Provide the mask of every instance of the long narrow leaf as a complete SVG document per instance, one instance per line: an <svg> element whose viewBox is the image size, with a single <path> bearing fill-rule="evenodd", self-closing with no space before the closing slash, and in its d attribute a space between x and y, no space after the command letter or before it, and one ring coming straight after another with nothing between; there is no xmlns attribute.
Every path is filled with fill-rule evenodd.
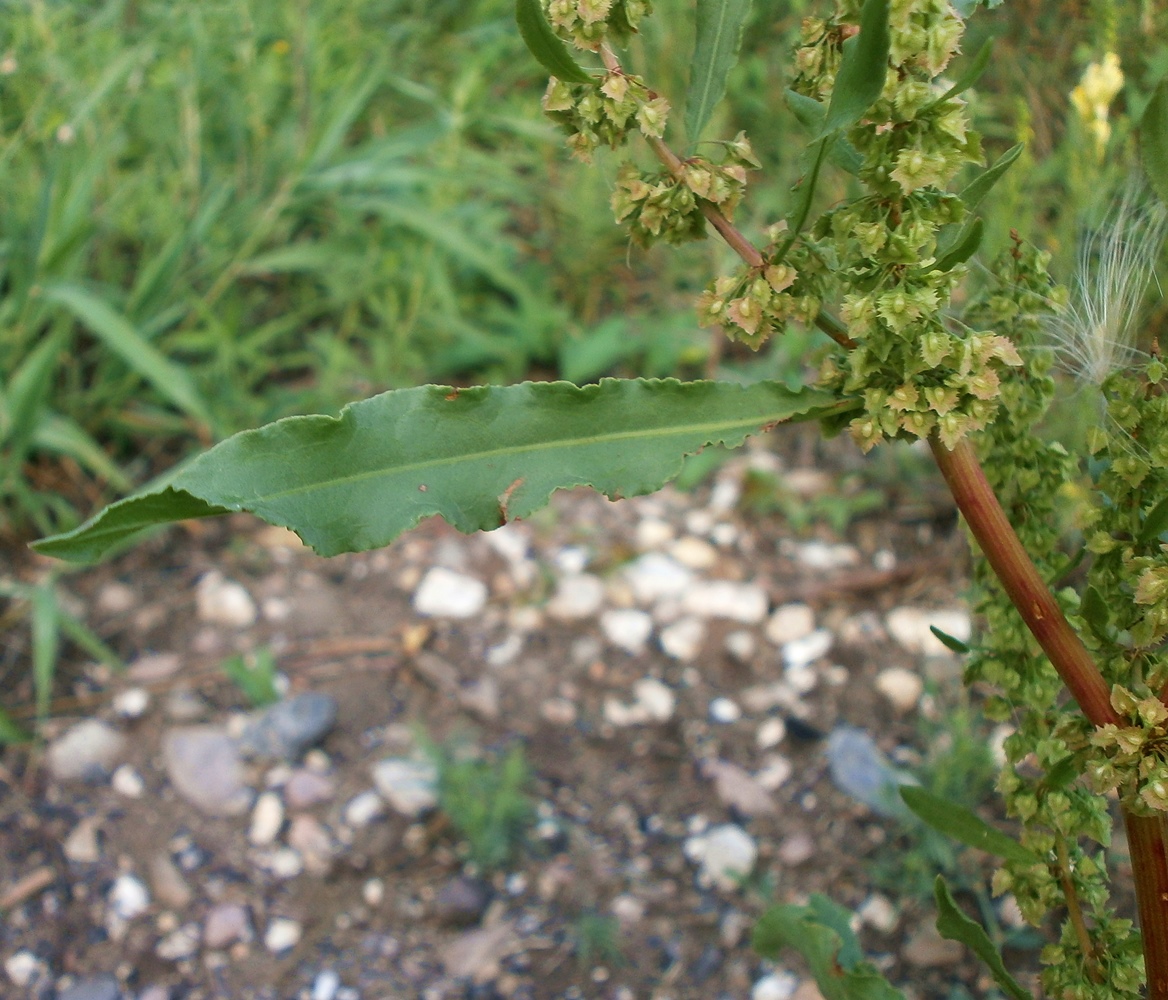
<svg viewBox="0 0 1168 1000"><path fill-rule="evenodd" d="M77 561L92 560L142 528L182 519L244 510L292 529L323 555L381 547L425 517L439 514L460 531L488 530L541 508L555 490L588 484L612 497L651 493L679 473L685 456L709 444L740 445L748 435L790 418L815 416L839 405L831 394L762 382L747 387L724 383L610 379L584 388L561 382L463 389L429 386L389 392L346 407L339 416L294 417L229 438L148 490L109 507L77 530L36 544L38 551Z"/></svg>
<svg viewBox="0 0 1168 1000"><path fill-rule="evenodd" d="M999 857L1025 864L1039 862L1039 858L1031 851L987 824L971 811L957 804L937 796L917 786L902 785L899 789L900 796L911 811L932 828L963 843Z"/></svg>
<svg viewBox="0 0 1168 1000"><path fill-rule="evenodd" d="M1141 161L1148 180L1162 203L1168 204L1168 79L1163 79L1156 87L1141 117L1139 125L1139 141Z"/></svg>
<svg viewBox="0 0 1168 1000"><path fill-rule="evenodd" d="M1002 990L1016 1000L1032 1000L1031 995L1007 971L997 950L983 928L958 908L941 876L937 876L935 884L935 896L939 912L936 927L942 937L965 944L988 966L995 981Z"/></svg>
<svg viewBox="0 0 1168 1000"><path fill-rule="evenodd" d="M32 445L73 458L84 468L101 477L117 490L128 490L131 486L131 482L94 439L73 420L50 412L37 424L32 437Z"/></svg>
<svg viewBox="0 0 1168 1000"><path fill-rule="evenodd" d="M952 99L971 87L975 84L987 67L992 56L993 44L993 38L985 42L956 82L934 101L929 102L923 110Z"/></svg>
<svg viewBox="0 0 1168 1000"><path fill-rule="evenodd" d="M31 589L30 596L30 623L32 642L32 661L37 717L42 718L47 715L50 701L59 645L59 633L58 629L59 611L57 600L50 581Z"/></svg>
<svg viewBox="0 0 1168 1000"><path fill-rule="evenodd" d="M1024 144L1017 144L1005 152L995 163L980 174L965 188L961 192L961 197L965 204L968 211L972 212L981 202L1005 172L1015 161L1024 149Z"/></svg>
<svg viewBox="0 0 1168 1000"><path fill-rule="evenodd" d="M44 298L67 309L105 345L148 382L162 396L187 415L206 425L211 423L210 412L188 373L147 342L127 319L85 288L75 284L62 282L48 285L41 291Z"/></svg>
<svg viewBox="0 0 1168 1000"><path fill-rule="evenodd" d="M889 0L865 0L860 17L860 32L844 43L842 56L820 138L855 124L880 96L885 85L891 41L889 22Z"/></svg>
<svg viewBox="0 0 1168 1000"><path fill-rule="evenodd" d="M799 122L813 134L817 134L821 132L826 115L826 107L821 103L811 98L789 89L784 93L787 103ZM835 137L827 152L827 159L835 165L853 176L858 175L863 163L863 157L847 139L841 135Z"/></svg>
<svg viewBox="0 0 1168 1000"><path fill-rule="evenodd" d="M31 439L47 405L51 382L58 356L63 346L66 332L62 327L46 337L23 362L11 379L4 402L4 413L0 415L0 445L9 452L14 464L18 466L28 443Z"/></svg>
<svg viewBox="0 0 1168 1000"><path fill-rule="evenodd" d="M551 75L566 82L589 83L592 79L575 60L565 45L554 32L546 19L539 0L516 0L516 20L523 40L534 57Z"/></svg>
<svg viewBox="0 0 1168 1000"><path fill-rule="evenodd" d="M751 12L752 0L697 0L695 47L690 69L690 79L686 102L686 134L690 142L698 141L716 106L724 95L728 75L737 62L745 25Z"/></svg>

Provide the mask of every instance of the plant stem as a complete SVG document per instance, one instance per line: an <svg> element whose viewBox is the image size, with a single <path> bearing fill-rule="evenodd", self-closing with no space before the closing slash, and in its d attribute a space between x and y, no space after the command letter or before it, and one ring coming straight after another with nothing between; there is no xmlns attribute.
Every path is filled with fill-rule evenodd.
<svg viewBox="0 0 1168 1000"><path fill-rule="evenodd" d="M934 434L929 440L933 455L975 539L1010 599L1087 718L1096 726L1125 723L1110 703L1109 689L1091 655L1073 629L1015 533L988 482L972 447L967 440L962 440L952 449L947 449Z"/></svg>
<svg viewBox="0 0 1168 1000"><path fill-rule="evenodd" d="M1095 949L1091 940L1071 874L1069 855L1065 838L1059 834L1056 838L1056 848L1059 870L1059 877L1063 890L1069 918L1085 961L1088 978L1095 983L1102 982L1102 974Z"/></svg>
<svg viewBox="0 0 1168 1000"><path fill-rule="evenodd" d="M1132 865L1147 978L1146 1000L1168 1000L1168 854L1165 849L1163 819L1159 816L1137 816L1125 810L1124 818Z"/></svg>

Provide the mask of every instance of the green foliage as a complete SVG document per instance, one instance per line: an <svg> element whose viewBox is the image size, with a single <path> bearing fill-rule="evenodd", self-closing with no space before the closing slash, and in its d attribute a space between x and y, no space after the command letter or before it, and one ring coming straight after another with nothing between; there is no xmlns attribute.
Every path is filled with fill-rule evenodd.
<svg viewBox="0 0 1168 1000"><path fill-rule="evenodd" d="M620 944L620 930L618 921L614 917L602 915L592 911L584 913L577 919L573 933L577 962L583 969L599 961L611 966L621 966L627 963Z"/></svg>
<svg viewBox="0 0 1168 1000"><path fill-rule="evenodd" d="M1008 973L997 950L982 927L962 912L957 906L942 877L938 875L935 885L935 897L938 909L937 928L942 937L965 944L988 966L998 986L1014 1000L1031 1000L1031 995Z"/></svg>
<svg viewBox="0 0 1168 1000"><path fill-rule="evenodd" d="M698 142L706 125L725 92L727 78L738 60L744 30L751 13L752 0L699 0L696 10L696 37L694 53L690 66L690 80L686 98L686 133L691 143Z"/></svg>
<svg viewBox="0 0 1168 1000"><path fill-rule="evenodd" d="M758 470L749 470L745 476L741 501L742 507L758 515L780 514L795 533L804 534L814 525L821 523L828 525L837 535L843 535L854 520L882 509L886 506L887 498L882 490L868 486L860 475L846 475L839 477L830 489L809 497L802 496L786 487L781 476Z"/></svg>
<svg viewBox="0 0 1168 1000"><path fill-rule="evenodd" d="M565 383L527 383L507 388L481 387L463 390L434 386L390 392L346 407L339 417L295 417L229 439L147 491L117 503L75 532L38 543L38 550L67 559L91 560L140 529L168 521L246 510L272 523L290 527L322 555L382 546L426 516L438 513L461 531L488 530L544 506L553 490L588 484L610 496L632 496L656 490L680 471L684 456L712 443L740 444L748 434L787 419L817 415L830 398L813 391L792 392L771 382L744 387L708 382L611 381L581 388Z"/></svg>
<svg viewBox="0 0 1168 1000"><path fill-rule="evenodd" d="M274 703L279 700L280 694L276 681L276 661L272 651L264 647L251 653L234 655L223 661L220 667L227 676L240 690L251 706L260 707Z"/></svg>
<svg viewBox="0 0 1168 1000"><path fill-rule="evenodd" d="M468 755L458 742L440 746L429 742L425 748L438 769L438 806L468 845L470 859L483 870L490 871L504 868L513 861L534 819L534 807L528 792L531 774L522 745L514 744L505 754L482 758Z"/></svg>

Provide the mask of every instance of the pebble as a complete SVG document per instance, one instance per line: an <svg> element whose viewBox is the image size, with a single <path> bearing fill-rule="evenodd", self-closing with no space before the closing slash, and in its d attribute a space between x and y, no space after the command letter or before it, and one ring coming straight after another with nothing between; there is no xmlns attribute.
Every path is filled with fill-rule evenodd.
<svg viewBox="0 0 1168 1000"><path fill-rule="evenodd" d="M193 957L199 949L200 933L198 925L193 923L188 923L162 938L155 947L155 954L163 960L176 962Z"/></svg>
<svg viewBox="0 0 1168 1000"><path fill-rule="evenodd" d="M768 599L765 590L757 584L720 580L698 582L687 589L682 600L682 607L687 613L706 618L726 619L742 624L757 624L765 619L768 607Z"/></svg>
<svg viewBox="0 0 1168 1000"><path fill-rule="evenodd" d="M631 654L635 655L642 652L652 632L653 625L651 616L643 611L632 609L610 609L601 614L600 623L602 631L609 642Z"/></svg>
<svg viewBox="0 0 1168 1000"><path fill-rule="evenodd" d="M670 523L659 518L651 517L645 517L638 522L635 531L635 545L638 550L644 552L660 549L672 542L675 536L674 528Z"/></svg>
<svg viewBox="0 0 1168 1000"><path fill-rule="evenodd" d="M213 816L236 816L247 812L252 805L253 791L245 783L245 772L236 744L225 732L213 726L196 726L173 729L163 737L164 760L168 776L176 791L185 799L205 814Z"/></svg>
<svg viewBox="0 0 1168 1000"><path fill-rule="evenodd" d="M898 713L906 713L916 707L924 690L923 680L916 672L900 667L891 667L880 671L875 680L875 687L889 702Z"/></svg>
<svg viewBox="0 0 1168 1000"><path fill-rule="evenodd" d="M724 648L729 655L740 663L748 663L753 657L757 648L757 642L752 632L745 630L734 630L726 635L724 641Z"/></svg>
<svg viewBox="0 0 1168 1000"><path fill-rule="evenodd" d="M624 893L615 897L610 904L610 910L622 928L627 929L640 923L644 917L645 911L645 904L638 898L628 893Z"/></svg>
<svg viewBox="0 0 1168 1000"><path fill-rule="evenodd" d="M434 901L434 913L439 923L450 927L467 926L479 922L491 898L486 886L479 880L460 875L449 880L439 889Z"/></svg>
<svg viewBox="0 0 1168 1000"><path fill-rule="evenodd" d="M341 984L340 976L333 969L323 969L318 973L313 982L310 996L312 1000L336 1000Z"/></svg>
<svg viewBox="0 0 1168 1000"><path fill-rule="evenodd" d="M953 654L930 630L930 625L963 642L970 640L972 629L969 613L959 609L942 610L903 606L890 611L885 619L885 625L890 635L907 651L927 656L949 656Z"/></svg>
<svg viewBox="0 0 1168 1000"><path fill-rule="evenodd" d="M345 824L356 829L364 828L374 820L384 815L386 811L385 801L375 792L370 790L358 794L348 801L342 811L342 819Z"/></svg>
<svg viewBox="0 0 1168 1000"><path fill-rule="evenodd" d="M789 780L793 773L793 764L786 758L777 754L769 754L764 759L761 767L755 775L755 779L760 786L770 792L775 791Z"/></svg>
<svg viewBox="0 0 1168 1000"><path fill-rule="evenodd" d="M745 830L734 824L723 824L688 839L684 846L686 856L700 867L699 875L702 880L725 890L738 888L742 879L750 875L757 860L758 848L754 840Z"/></svg>
<svg viewBox="0 0 1168 1000"><path fill-rule="evenodd" d="M28 987L48 975L47 965L31 951L22 950L16 952L5 961L5 972L9 979L17 986L23 988Z"/></svg>
<svg viewBox="0 0 1168 1000"><path fill-rule="evenodd" d="M791 1000L798 985L798 979L793 975L786 972L778 972L768 974L757 981L752 988L749 1000Z"/></svg>
<svg viewBox="0 0 1168 1000"><path fill-rule="evenodd" d="M111 778L111 786L118 793L128 798L137 799L142 797L146 789L145 782L141 775L131 765L123 764L116 769Z"/></svg>
<svg viewBox="0 0 1168 1000"><path fill-rule="evenodd" d="M605 590L603 581L595 575L582 573L564 576L558 581L555 593L547 605L546 610L549 616L560 621L575 621L588 618L598 613L604 601Z"/></svg>
<svg viewBox="0 0 1168 1000"><path fill-rule="evenodd" d="M607 698L604 703L604 718L614 726L628 726L654 722L665 722L672 718L676 705L676 697L671 688L655 678L647 677L636 681L633 686L634 700L632 704L624 704L613 698Z"/></svg>
<svg viewBox="0 0 1168 1000"><path fill-rule="evenodd" d="M317 692L305 692L272 704L257 717L249 721L240 738L241 749L247 754L270 759L296 760L309 748L321 740L335 726L337 714L337 700L330 695Z"/></svg>
<svg viewBox="0 0 1168 1000"><path fill-rule="evenodd" d="M247 628L255 624L258 618L258 607L248 592L240 583L225 578L218 570L212 570L201 577L196 588L196 606L198 618L205 623L238 628Z"/></svg>
<svg viewBox="0 0 1168 1000"><path fill-rule="evenodd" d="M99 590L95 600L96 609L104 614L117 615L124 614L134 608L138 600L136 592L128 585L120 581L110 581L103 584Z"/></svg>
<svg viewBox="0 0 1168 1000"><path fill-rule="evenodd" d="M782 742L786 735L786 724L782 718L776 716L767 719L759 725L756 736L756 744L758 748L764 750L773 748Z"/></svg>
<svg viewBox="0 0 1168 1000"><path fill-rule="evenodd" d="M138 658L127 667L126 676L132 681L139 683L157 683L168 679L178 672L182 664L180 656L173 652L147 654Z"/></svg>
<svg viewBox="0 0 1168 1000"><path fill-rule="evenodd" d="M182 910L191 904L194 893L181 872L166 852L156 852L150 859L148 866L150 885L154 895L162 905L175 910Z"/></svg>
<svg viewBox="0 0 1168 1000"><path fill-rule="evenodd" d="M524 636L516 632L510 634L501 642L488 648L484 658L488 665L495 668L503 667L512 662L522 651L524 644Z"/></svg>
<svg viewBox="0 0 1168 1000"><path fill-rule="evenodd" d="M57 993L57 1000L120 1000L122 995L119 983L116 977L107 974L80 979L65 989Z"/></svg>
<svg viewBox="0 0 1168 1000"><path fill-rule="evenodd" d="M305 767L295 769L286 782L283 791L285 802L290 809L306 809L318 804L331 801L336 793L336 781L333 777Z"/></svg>
<svg viewBox="0 0 1168 1000"><path fill-rule="evenodd" d="M684 662L689 662L697 658L701 651L706 636L706 625L697 617L684 617L662 629L659 639L662 650L671 658Z"/></svg>
<svg viewBox="0 0 1168 1000"><path fill-rule="evenodd" d="M378 878L372 878L366 880L362 885L361 893L363 900L368 907L375 908L381 905L385 897L385 884L383 880Z"/></svg>
<svg viewBox="0 0 1168 1000"><path fill-rule="evenodd" d="M249 912L244 905L236 903L222 903L212 907L205 916L201 938L206 948L213 950L222 950L237 942L249 942L254 936Z"/></svg>
<svg viewBox="0 0 1168 1000"><path fill-rule="evenodd" d="M293 948L300 940L302 933L302 926L298 921L288 918L277 917L270 921L264 935L264 944L268 951L278 955L286 952Z"/></svg>
<svg viewBox="0 0 1168 1000"><path fill-rule="evenodd" d="M769 792L753 777L741 767L726 761L710 759L702 762L701 770L705 777L713 781L716 793L723 804L735 810L743 816L750 817L775 814L778 810Z"/></svg>
<svg viewBox="0 0 1168 1000"><path fill-rule="evenodd" d="M797 867L812 858L815 853L815 844L813 839L807 834L803 832L796 832L785 838L780 844L777 851L777 857L784 864L790 867Z"/></svg>
<svg viewBox="0 0 1168 1000"><path fill-rule="evenodd" d="M672 558L657 552L650 552L638 558L624 568L623 576L632 589L634 597L639 603L650 604L665 598L681 597L693 580L692 572Z"/></svg>
<svg viewBox="0 0 1168 1000"><path fill-rule="evenodd" d="M170 691L164 705L164 711L169 718L177 722L194 722L204 717L208 711L207 702L195 691L184 685L180 685Z"/></svg>
<svg viewBox="0 0 1168 1000"><path fill-rule="evenodd" d="M717 550L709 543L692 535L686 535L679 539L668 548L668 555L685 567L692 570L707 570L712 568L717 564L719 557Z"/></svg>
<svg viewBox="0 0 1168 1000"><path fill-rule="evenodd" d="M857 913L862 923L883 934L890 934L896 929L899 919L899 915L895 906L887 897L879 893L874 893L858 908Z"/></svg>
<svg viewBox="0 0 1168 1000"><path fill-rule="evenodd" d="M433 567L425 574L413 595L413 608L420 614L431 617L468 618L478 615L486 604L488 593L486 585L479 579L441 567Z"/></svg>
<svg viewBox="0 0 1168 1000"><path fill-rule="evenodd" d="M515 932L510 922L502 921L490 927L477 929L466 932L440 949L439 955L448 976L470 979L477 983L488 982L498 977L502 959L515 949Z"/></svg>
<svg viewBox="0 0 1168 1000"><path fill-rule="evenodd" d="M840 544L829 544L817 541L812 541L796 545L795 557L802 565L814 570L827 571L840 569L858 565L862 561L859 551L850 545Z"/></svg>
<svg viewBox="0 0 1168 1000"><path fill-rule="evenodd" d="M931 924L924 924L912 935L901 950L901 957L908 963L919 968L938 968L958 964L964 958L964 948L959 942L943 938Z"/></svg>
<svg viewBox="0 0 1168 1000"><path fill-rule="evenodd" d="M48 766L51 774L59 781L78 781L97 782L106 779L123 753L126 745L125 737L107 724L95 719L88 719L74 725L50 744L46 752Z"/></svg>
<svg viewBox="0 0 1168 1000"><path fill-rule="evenodd" d="M314 875L323 876L328 874L332 867L336 851L335 845L329 831L322 822L312 815L302 814L292 818L287 835L288 846L302 855L305 870Z"/></svg>
<svg viewBox="0 0 1168 1000"><path fill-rule="evenodd" d="M377 790L395 811L410 818L417 818L437 807L437 770L433 762L403 758L389 758L372 765L372 776Z"/></svg>
<svg viewBox="0 0 1168 1000"><path fill-rule="evenodd" d="M711 721L720 724L728 724L738 721L742 716L742 709L735 701L726 697L718 697L711 701L708 708L708 713Z"/></svg>
<svg viewBox="0 0 1168 1000"><path fill-rule="evenodd" d="M813 610L805 603L788 603L778 607L768 619L764 631L765 637L776 646L782 646L788 643L803 639L815 630L815 620Z"/></svg>
<svg viewBox="0 0 1168 1000"><path fill-rule="evenodd" d="M269 791L260 795L256 801L252 813L248 836L249 842L256 847L268 846L275 842L283 826L285 817L283 802L277 793Z"/></svg>
<svg viewBox="0 0 1168 1000"><path fill-rule="evenodd" d="M119 876L114 882L107 896L107 901L113 915L123 921L133 920L145 912L151 903L148 888L135 876L127 873Z"/></svg>
<svg viewBox="0 0 1168 1000"><path fill-rule="evenodd" d="M458 704L469 713L486 722L493 722L498 720L501 710L501 693L498 681L493 677L485 676L460 687L457 692Z"/></svg>
<svg viewBox="0 0 1168 1000"><path fill-rule="evenodd" d="M114 697L112 704L114 711L124 719L137 719L144 715L150 706L150 696L148 691L141 687L132 687L119 692Z"/></svg>
<svg viewBox="0 0 1168 1000"><path fill-rule="evenodd" d="M305 870L304 859L299 852L289 847L278 847L272 850L261 853L257 853L254 857L255 863L278 879L287 880L298 876Z"/></svg>
<svg viewBox="0 0 1168 1000"><path fill-rule="evenodd" d="M542 702L540 708L540 715L546 721L554 725L567 726L574 724L578 716L578 709L574 702L566 698L560 697L553 697Z"/></svg>
<svg viewBox="0 0 1168 1000"><path fill-rule="evenodd" d="M906 815L906 809L896 792L901 783L914 783L911 777L893 767L866 731L848 726L839 726L828 735L826 751L832 780L841 790L881 815L890 817Z"/></svg>
<svg viewBox="0 0 1168 1000"><path fill-rule="evenodd" d="M818 629L798 639L785 643L781 648L781 655L786 668L796 670L808 666L826 654L833 647L833 633L825 629Z"/></svg>
<svg viewBox="0 0 1168 1000"><path fill-rule="evenodd" d="M67 860L77 864L93 864L101 859L100 845L98 835L100 820L92 816L81 819L62 843L62 850Z"/></svg>

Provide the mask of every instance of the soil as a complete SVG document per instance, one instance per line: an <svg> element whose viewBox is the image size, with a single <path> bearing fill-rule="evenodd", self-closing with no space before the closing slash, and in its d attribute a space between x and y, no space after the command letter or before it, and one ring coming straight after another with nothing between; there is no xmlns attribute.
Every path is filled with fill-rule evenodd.
<svg viewBox="0 0 1168 1000"><path fill-rule="evenodd" d="M859 804L831 783L820 737L842 723L862 728L899 761L923 755L921 719L952 694L960 669L955 660L906 652L881 626L893 608L959 608L967 558L953 515L929 479L888 485L883 509L852 521L842 538L820 522L799 536L784 519L724 505L751 465L798 470L806 496L837 489L842 461L795 433L779 434L769 447L723 468L714 483L615 503L584 490L557 495L548 510L516 528L530 546L528 578L485 535L467 538L432 520L384 550L323 560L248 517L193 523L154 536L105 565L62 578L69 608L132 665L149 654L176 653L182 669L151 682L75 658L61 667L47 743L80 718L107 718L129 737L123 759L145 782L140 798L100 783L56 782L38 751L9 747L0 758L0 907L0 963L28 951L45 970L23 985L6 980L2 995L50 997L70 983L113 974L127 997L215 998L590 997L618 999L816 995L793 953L769 964L750 951L749 926L770 901L801 902L819 891L854 911L873 900L872 860L913 850L904 826ZM229 654L270 648L291 690L324 692L337 698L338 718L312 763L335 781L335 794L307 811L335 836L336 852L326 869L281 879L258 865L247 817L208 817L173 791L160 752L175 688L191 688L206 701L204 721L223 726L249 706L220 668ZM781 677L782 664L761 623L709 619L700 655L688 664L665 654L656 638L635 654L606 641L595 617L558 621L545 612L558 578L579 559L607 583L605 607L631 602L620 570L641 551L699 536L718 558L696 576L753 583L766 593L769 609L803 601L835 639L814 687L795 704L715 722L710 702L724 696L741 707L745 692ZM467 865L459 833L441 810L414 819L392 812L354 829L343 822L345 803L371 788L370 764L415 748L421 730L436 742L456 740L488 756L521 741L534 776L530 790L543 820L503 871L482 873ZM869 957L916 997L949 996L959 984L980 997L991 987L973 956L930 947L931 901L892 898L891 917L859 931ZM759 845L754 878L732 889L704 884L684 845L693 834L725 822L740 824ZM411 605L420 580L436 564L487 582L490 596L482 612L464 620L422 616ZM719 794L702 762L720 758L754 775L778 754L791 775L768 794L775 808L747 816ZM264 612L251 627L234 628L199 618L195 596L198 581L212 569L243 585ZM210 910L235 901L246 906L254 936L217 951L198 944L176 959L159 956L159 943L186 927L197 938ZM648 675L662 679L677 696L676 711L665 721L615 726L605 713L606 698L629 703L634 682ZM924 675L929 693L916 709L898 710L874 686L878 673L895 665ZM124 926L110 924L108 892L125 871L150 886L150 908ZM19 709L31 700L23 632L6 634L6 703ZM799 547L813 540L852 547L858 561L827 570L808 564ZM88 818L99 830L99 856L86 864L68 859L61 845ZM295 920L303 933L295 947L275 955L264 943L265 929L279 916ZM150 707L136 719L118 718L112 699L131 687L149 690ZM174 861L188 894L151 880L152 858ZM759 747L759 725L782 714L793 716L778 747ZM466 913L450 913L450 893L483 892ZM256 786L278 784L288 773L270 764L255 773ZM460 697L489 675L497 701ZM749 632L755 651L729 652L726 637ZM510 660L497 650L522 644Z"/></svg>

